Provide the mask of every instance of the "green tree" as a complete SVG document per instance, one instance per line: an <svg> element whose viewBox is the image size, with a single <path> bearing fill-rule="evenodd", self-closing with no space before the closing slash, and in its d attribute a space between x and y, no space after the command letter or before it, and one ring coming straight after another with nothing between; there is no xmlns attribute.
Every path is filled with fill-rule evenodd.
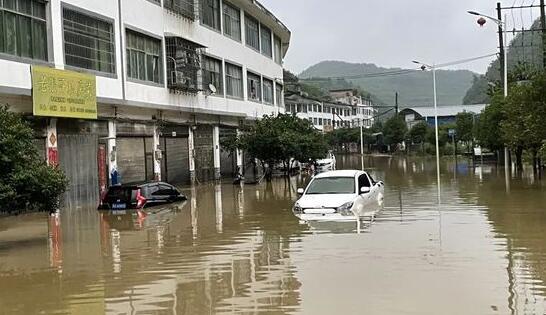
<svg viewBox="0 0 546 315"><path fill-rule="evenodd" d="M265 116L261 119L257 121L255 125L249 128L240 139L234 142L236 147L244 149L250 156L270 165L281 162L288 168L291 158L300 161L316 160L324 157L328 150L328 146L323 135L317 130L313 126L309 121L301 119L293 115L283 114L276 116Z"/></svg>
<svg viewBox="0 0 546 315"><path fill-rule="evenodd" d="M474 139L474 114L467 112L463 112L458 114L457 113L455 125L456 140L464 142L469 150L471 148L470 144Z"/></svg>
<svg viewBox="0 0 546 315"><path fill-rule="evenodd" d="M8 111L8 107L2 106L0 110L0 174L0 212L13 213L18 213L30 211L53 211L57 209L60 195L65 191L67 183L65 177L60 170L47 166L39 156L36 148L32 142L34 138L34 133L30 126L17 114Z"/></svg>
<svg viewBox="0 0 546 315"><path fill-rule="evenodd" d="M426 122L422 121L413 126L408 133L408 137L410 141L414 144L421 144L422 150L423 152L424 150L424 146L426 139L427 133L429 128Z"/></svg>
<svg viewBox="0 0 546 315"><path fill-rule="evenodd" d="M398 144L402 142L406 139L407 127L406 123L402 118L398 116L394 116L385 122L383 130L384 137L386 145L394 145Z"/></svg>
<svg viewBox="0 0 546 315"><path fill-rule="evenodd" d="M504 147L503 136L501 125L501 122L505 120L505 114L503 110L505 100L502 93L495 93L491 100L491 104L483 110L477 122L476 131L476 137L480 145L491 150L499 150Z"/></svg>
<svg viewBox="0 0 546 315"><path fill-rule="evenodd" d="M515 84L510 87L510 93L504 105L504 109L505 119L501 123L504 141L516 152L516 162L519 169L522 169L522 150L529 150L533 157L535 168L538 153L546 137L546 128L544 128L544 122L546 119L546 76L543 72L532 76L531 80L527 82Z"/></svg>
<svg viewBox="0 0 546 315"><path fill-rule="evenodd" d="M410 129L409 134L409 138L413 143L418 144L424 143L426 139L427 132L429 128L426 122L419 122L419 123L415 125Z"/></svg>

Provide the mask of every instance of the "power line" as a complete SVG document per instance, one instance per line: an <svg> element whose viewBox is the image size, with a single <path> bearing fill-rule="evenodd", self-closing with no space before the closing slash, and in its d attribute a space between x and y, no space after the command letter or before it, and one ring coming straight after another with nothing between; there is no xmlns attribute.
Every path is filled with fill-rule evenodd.
<svg viewBox="0 0 546 315"><path fill-rule="evenodd" d="M414 73L423 69L419 68L415 68L413 69L402 69L373 73L367 73L355 75L342 76L330 77L316 77L302 80L306 82L323 82L331 80L355 79L364 78L377 78L384 77L405 75ZM435 65L436 68L441 68L449 66L457 65L488 58L498 55L496 53L486 55L464 59L442 64Z"/></svg>

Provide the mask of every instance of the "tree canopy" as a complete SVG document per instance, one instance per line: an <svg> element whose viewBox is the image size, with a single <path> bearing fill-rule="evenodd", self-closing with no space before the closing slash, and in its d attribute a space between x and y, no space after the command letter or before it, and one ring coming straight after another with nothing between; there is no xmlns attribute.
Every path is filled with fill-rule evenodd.
<svg viewBox="0 0 546 315"><path fill-rule="evenodd" d="M402 142L406 139L407 127L406 123L402 118L398 116L394 116L385 122L383 130L384 135L385 139L385 143L389 145L393 145L398 144Z"/></svg>
<svg viewBox="0 0 546 315"><path fill-rule="evenodd" d="M245 149L248 154L253 157L271 164L281 162L288 164L292 158L301 161L316 160L324 157L328 151L328 147L324 137L310 122L288 114L282 114L277 116L265 116L259 120L243 134L238 143L238 147Z"/></svg>
<svg viewBox="0 0 546 315"><path fill-rule="evenodd" d="M458 114L457 113L455 127L456 134L456 138L458 141L469 142L474 139L474 114L467 112L462 112Z"/></svg>
<svg viewBox="0 0 546 315"><path fill-rule="evenodd" d="M0 174L0 212L14 213L30 211L54 211L58 206L59 196L65 191L67 182L64 176L60 170L47 166L43 159L38 156L37 148L33 145L34 133L28 123L24 121L20 115L8 111L8 107L0 106Z"/></svg>

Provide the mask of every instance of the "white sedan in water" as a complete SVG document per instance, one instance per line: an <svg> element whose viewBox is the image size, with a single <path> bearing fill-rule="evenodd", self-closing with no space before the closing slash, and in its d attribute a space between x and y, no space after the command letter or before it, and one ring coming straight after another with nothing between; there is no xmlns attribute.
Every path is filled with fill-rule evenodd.
<svg viewBox="0 0 546 315"><path fill-rule="evenodd" d="M345 170L341 171L333 171L320 174L314 177L309 184L306 189L301 188L297 191L301 196L294 206L293 211L298 218L305 221L353 221L361 217L373 216L379 210L384 198L384 183L380 181L376 183L373 179L367 172L354 170Z"/></svg>

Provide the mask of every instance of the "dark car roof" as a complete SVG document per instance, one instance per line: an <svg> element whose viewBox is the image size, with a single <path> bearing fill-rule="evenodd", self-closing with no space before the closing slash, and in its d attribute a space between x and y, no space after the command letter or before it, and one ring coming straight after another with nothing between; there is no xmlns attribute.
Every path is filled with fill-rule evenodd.
<svg viewBox="0 0 546 315"><path fill-rule="evenodd" d="M164 182L146 182L144 183L139 183L125 184L113 186L109 187L112 188L125 188L134 189L139 188L160 184L166 185L174 187L174 186L168 183Z"/></svg>

